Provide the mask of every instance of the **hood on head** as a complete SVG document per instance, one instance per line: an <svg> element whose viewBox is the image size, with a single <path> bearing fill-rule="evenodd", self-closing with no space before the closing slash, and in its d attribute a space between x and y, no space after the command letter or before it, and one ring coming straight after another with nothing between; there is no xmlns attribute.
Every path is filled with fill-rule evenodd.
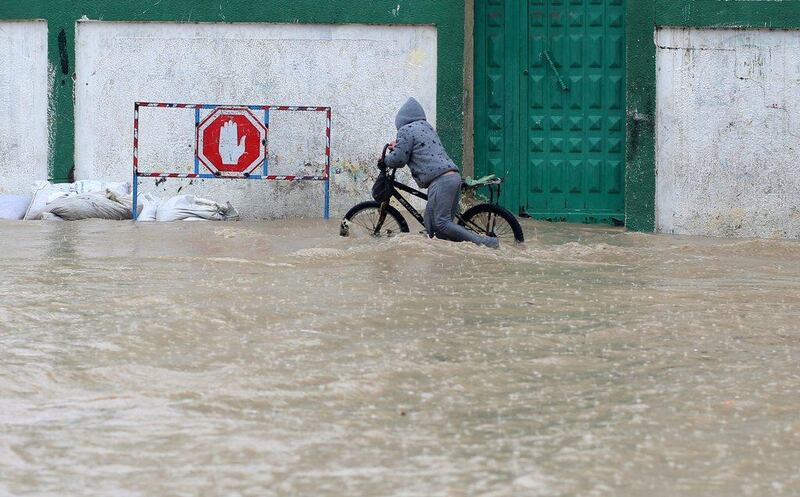
<svg viewBox="0 0 800 497"><path fill-rule="evenodd" d="M408 99L398 112L395 121L396 128L398 129L410 123L421 120L426 120L426 116L422 107L418 101L412 97Z"/></svg>

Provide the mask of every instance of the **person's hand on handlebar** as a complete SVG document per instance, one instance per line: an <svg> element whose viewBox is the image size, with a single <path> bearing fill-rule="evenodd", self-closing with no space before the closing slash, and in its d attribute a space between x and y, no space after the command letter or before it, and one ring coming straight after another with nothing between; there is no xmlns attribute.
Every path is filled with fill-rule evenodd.
<svg viewBox="0 0 800 497"><path fill-rule="evenodd" d="M394 140L388 144L388 148L389 150L393 150L395 149L397 144L396 140Z"/></svg>

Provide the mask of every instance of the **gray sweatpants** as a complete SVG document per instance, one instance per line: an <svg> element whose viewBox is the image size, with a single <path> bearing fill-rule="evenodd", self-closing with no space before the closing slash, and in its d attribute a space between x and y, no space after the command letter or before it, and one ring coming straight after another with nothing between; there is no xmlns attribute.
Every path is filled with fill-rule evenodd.
<svg viewBox="0 0 800 497"><path fill-rule="evenodd" d="M427 232L429 236L458 242L469 241L479 245L483 245L495 248L499 247L499 239L479 235L457 224L453 220L458 212L462 180L460 174L451 174L447 173L434 180L428 187L428 200L424 216Z"/></svg>

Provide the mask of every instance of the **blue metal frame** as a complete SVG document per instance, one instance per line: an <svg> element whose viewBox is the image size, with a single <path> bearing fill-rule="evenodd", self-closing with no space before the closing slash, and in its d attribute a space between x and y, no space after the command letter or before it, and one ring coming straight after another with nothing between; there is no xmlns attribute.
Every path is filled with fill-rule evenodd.
<svg viewBox="0 0 800 497"><path fill-rule="evenodd" d="M138 201L138 176L134 170L133 178L132 193L132 217L133 221L136 221L138 217L137 207Z"/></svg>
<svg viewBox="0 0 800 497"><path fill-rule="evenodd" d="M324 189L324 219L330 219L330 176L325 180Z"/></svg>
<svg viewBox="0 0 800 497"><path fill-rule="evenodd" d="M269 109L265 109L264 114L264 124L267 131L267 142L266 147L267 147L264 160L263 169L263 176L268 176L269 166L269 160L268 156L269 152L269 123L270 113Z"/></svg>
<svg viewBox="0 0 800 497"><path fill-rule="evenodd" d="M328 148L326 158L327 163L326 166L327 175L324 187L324 219L330 219L330 182L331 172L330 168L331 164L330 150L331 150L330 136L328 136L326 147ZM328 134L332 133L331 128L331 123L328 121L326 125ZM330 116L330 111L328 111L328 115L326 119Z"/></svg>
<svg viewBox="0 0 800 497"><path fill-rule="evenodd" d="M199 175L199 155L197 149L197 144L195 143L196 147L194 161L194 173ZM197 134L197 129L200 124L200 108L195 108L195 131Z"/></svg>

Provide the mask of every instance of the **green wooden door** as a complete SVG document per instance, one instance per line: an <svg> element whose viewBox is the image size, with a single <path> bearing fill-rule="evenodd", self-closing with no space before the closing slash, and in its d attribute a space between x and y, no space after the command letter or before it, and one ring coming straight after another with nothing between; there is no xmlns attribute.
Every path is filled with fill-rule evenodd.
<svg viewBox="0 0 800 497"><path fill-rule="evenodd" d="M476 0L475 137L476 174L500 174L509 179L501 202L511 210L543 219L578 222L619 222L624 219L625 57L624 0Z"/></svg>

